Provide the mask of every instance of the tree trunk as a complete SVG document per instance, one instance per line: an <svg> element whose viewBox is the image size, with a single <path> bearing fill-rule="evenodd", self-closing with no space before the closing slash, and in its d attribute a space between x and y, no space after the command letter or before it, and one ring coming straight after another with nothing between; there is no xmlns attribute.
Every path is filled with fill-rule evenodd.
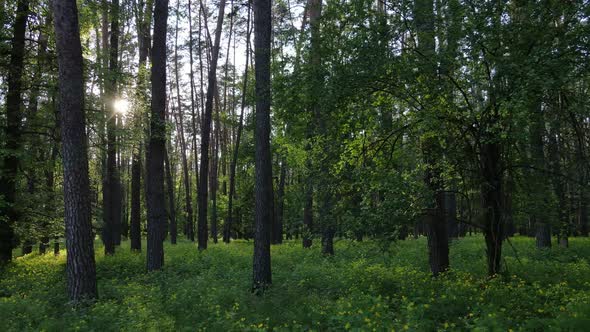
<svg viewBox="0 0 590 332"><path fill-rule="evenodd" d="M272 186L272 164L270 146L270 136L271 126L270 119L271 91L270 59L271 37L271 0L254 0L255 61L256 92L255 131L255 223L254 246L253 279L253 284L252 288L254 292L261 292L272 283L270 247L270 225L272 218L272 203L273 199Z"/></svg>
<svg viewBox="0 0 590 332"><path fill-rule="evenodd" d="M449 265L448 248L448 241L447 222L444 211L444 195L440 167L437 160L442 157L438 140L436 137L428 137L423 139L422 145L424 162L426 166L426 174L424 180L426 185L432 193L431 201L434 205L429 208L427 214L427 226L428 248L431 271L434 276L447 269ZM434 23L435 21L433 0L416 0L414 10L415 22L418 39L418 50L425 59L421 65L422 74L425 78L432 79L436 78L436 68L431 64L430 60L436 56L435 43L435 34Z"/></svg>
<svg viewBox="0 0 590 332"><path fill-rule="evenodd" d="M540 222L536 223L536 244L537 248L550 248L551 246L551 226L548 224Z"/></svg>
<svg viewBox="0 0 590 332"><path fill-rule="evenodd" d="M136 146L133 150L132 154L131 195L130 241L132 251L141 251L141 175L142 171L141 158L143 142L142 141L142 128L141 124L143 120L142 108L147 107L148 98L146 90L147 80L147 70L146 65L151 39L150 30L153 7L153 0L147 0L145 3L141 2L143 7L139 8L137 20L139 52L137 94L138 106L133 118L133 126L136 134L140 136Z"/></svg>
<svg viewBox="0 0 590 332"><path fill-rule="evenodd" d="M504 231L504 223L502 203L504 198L502 188L503 179L502 178L501 156L500 145L496 142L488 142L483 145L481 155L481 164L483 179L481 190L483 201L482 207L484 212L484 235L486 243L486 248L488 271L488 276L494 276L500 272L501 264L501 254Z"/></svg>
<svg viewBox="0 0 590 332"><path fill-rule="evenodd" d="M151 79L152 83L152 99L150 128L151 128L147 160L147 212L148 216L147 271L160 270L164 263L164 253L163 249L164 231L166 220L165 198L164 191L164 160L166 152L166 127L165 120L166 98L166 39L168 8L168 0L155 0Z"/></svg>
<svg viewBox="0 0 590 332"><path fill-rule="evenodd" d="M83 69L82 49L80 40L76 0L54 0L53 5L54 23L56 38L56 46L59 71L59 104L61 116L62 148L64 179L63 187L64 191L67 257L66 269L68 294L71 301L79 301L85 299L92 299L98 297L92 232L87 150L87 140L85 126Z"/></svg>
<svg viewBox="0 0 590 332"><path fill-rule="evenodd" d="M172 177L170 160L168 150L165 150L165 171L166 187L168 194L168 212L169 226L170 238L171 244L176 244L177 234L176 211L175 201L174 186L174 182ZM165 239L165 231L163 235Z"/></svg>
<svg viewBox="0 0 590 332"><path fill-rule="evenodd" d="M220 41L224 15L225 4L225 0L220 0L217 25L211 58L211 62L209 70L206 102L204 115L202 121L202 126L201 130L202 134L201 145L201 160L199 176L200 180L198 186L198 246L199 250L203 250L207 248L208 231L207 228L208 186L209 162L209 155L211 128L213 105L213 101L216 89L216 72Z"/></svg>
<svg viewBox="0 0 590 332"><path fill-rule="evenodd" d="M17 4L16 17L13 28L13 37L11 42L10 61L8 72L8 89L6 97L6 127L4 137L4 147L2 166L0 173L0 194L4 201L0 208L0 222L0 265L7 262L11 261L14 238L14 225L18 219L18 213L15 206L16 200L16 187L19 165L19 155L21 131L22 78L23 69L26 27L29 8L28 0L18 0Z"/></svg>
<svg viewBox="0 0 590 332"><path fill-rule="evenodd" d="M118 224L120 221L120 215L119 182L116 159L117 153L117 139L116 132L117 128L116 117L116 111L114 107L114 101L116 97L117 91L118 51L119 27L119 0L112 0L110 8L111 20L110 46L109 49L109 66L108 73L105 84L105 101L107 116L107 161L105 182L103 187L104 213L103 211L104 222L103 237L105 252L106 255L111 255L115 253L115 245L120 235L118 233Z"/></svg>
<svg viewBox="0 0 590 332"><path fill-rule="evenodd" d="M287 165L285 159L283 158L280 168L279 181L277 193L277 203L276 224L274 244L281 244L283 240L284 226L284 210L285 188L286 173Z"/></svg>
<svg viewBox="0 0 590 332"><path fill-rule="evenodd" d="M238 126L232 160L230 164L230 181L228 203L228 210L227 221L224 225L223 241L226 243L230 243L231 232L233 221L233 204L235 197L235 183L237 160L238 162L239 149L243 128L244 109L245 109L247 85L248 81L248 74L250 50L250 38L251 34L250 21L251 16L250 5L250 0L248 3L248 11L246 27L246 58L243 79L243 84L241 100L241 108L239 118Z"/></svg>
<svg viewBox="0 0 590 332"><path fill-rule="evenodd" d="M196 140L198 117L195 111L195 85L193 63L193 44L194 46L192 30L193 32L192 23L192 1L190 0L188 2L189 35L189 53L190 73L189 71L190 79L191 103L191 115L192 137L195 173L197 178L196 181L198 187L198 172L199 168L198 163L198 148ZM192 205L191 207L191 213L190 222L186 224L186 236L194 243L194 221L192 215ZM192 203L192 196L191 201Z"/></svg>
<svg viewBox="0 0 590 332"><path fill-rule="evenodd" d="M131 251L141 251L141 202L140 198L141 196L140 192L141 174L141 160L140 156L141 152L141 148L139 148L139 152L133 155L132 165L131 203L131 210L130 233Z"/></svg>
<svg viewBox="0 0 590 332"><path fill-rule="evenodd" d="M178 112L175 116L179 132L179 137L181 149L181 160L185 193L185 208L186 216L185 223L192 225L193 221L191 188L190 184L191 182L188 167L187 155L186 154L187 146L184 133L184 115L182 111L182 105L180 97L180 84L178 66L178 31L179 11L177 6L176 30L175 37L175 72L176 88ZM171 223L170 231L171 233L171 243L176 245L176 223L174 223L174 231Z"/></svg>

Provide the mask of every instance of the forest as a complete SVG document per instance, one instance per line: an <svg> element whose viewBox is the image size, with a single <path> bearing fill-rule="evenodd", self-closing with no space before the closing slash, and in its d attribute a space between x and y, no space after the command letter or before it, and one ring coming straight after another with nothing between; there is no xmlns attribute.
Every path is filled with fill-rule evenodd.
<svg viewBox="0 0 590 332"><path fill-rule="evenodd" d="M590 324L590 1L577 0L0 0L0 331L469 331L588 331Z"/></svg>

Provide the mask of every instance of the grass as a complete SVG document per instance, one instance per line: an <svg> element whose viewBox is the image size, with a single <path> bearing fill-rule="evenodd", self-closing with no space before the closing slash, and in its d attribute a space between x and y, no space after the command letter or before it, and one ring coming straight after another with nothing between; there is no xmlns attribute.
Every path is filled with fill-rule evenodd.
<svg viewBox="0 0 590 332"><path fill-rule="evenodd" d="M533 238L513 238L512 242L518 253L518 260L509 244L504 247L506 272L494 279L486 278L485 251L482 237L474 236L453 242L451 249L451 271L433 280L428 271L425 239L402 241L383 251L378 244L370 241L359 243L343 240L336 242L336 257L321 257L316 241L312 250L303 250L299 241L272 247L273 285L262 297L251 294L252 242L235 241L229 245L212 243L206 251L199 253L194 244L187 242L165 246L165 267L161 272L145 273L145 254L131 254L125 241L115 256L105 257L97 245L97 269L100 299L89 306L77 309L68 304L65 287L65 256L31 254L20 257L2 273L0 283L0 324L3 331L45 330L50 331L81 330L111 331L126 330L133 331L210 330L215 331L296 330L420 330L539 330L586 330L590 325L590 239L570 238L570 249L536 250Z"/></svg>

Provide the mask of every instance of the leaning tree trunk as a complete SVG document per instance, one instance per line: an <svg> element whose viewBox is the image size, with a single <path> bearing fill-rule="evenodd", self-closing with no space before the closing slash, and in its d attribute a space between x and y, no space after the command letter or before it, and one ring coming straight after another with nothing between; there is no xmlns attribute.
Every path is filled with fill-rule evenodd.
<svg viewBox="0 0 590 332"><path fill-rule="evenodd" d="M201 145L201 159L198 189L198 246L199 250L203 250L207 248L208 231L207 227L208 189L209 159L210 142L213 104L216 88L216 72L220 45L221 33L223 23L225 4L225 0L220 0L218 18L214 44L212 51L208 79L207 95L206 99L204 115L202 121L202 126L201 130L202 134Z"/></svg>
<svg viewBox="0 0 590 332"><path fill-rule="evenodd" d="M0 264L8 262L12 259L12 251L14 239L14 225L18 218L18 212L14 206L16 202L16 184L19 165L19 155L18 151L20 147L21 127L22 79L24 56L26 25L29 8L28 0L19 0L17 4L16 17L14 24L14 33L11 43L10 62L8 70L8 90L6 98L6 122L4 150L2 164L2 168L0 172L0 196L3 196L4 203L0 207L0 243Z"/></svg>
<svg viewBox="0 0 590 332"><path fill-rule="evenodd" d="M73 301L98 297L92 232L87 150L87 140L85 126L83 69L82 49L80 40L77 9L75 0L54 0L54 17L57 55L59 70L59 104L61 117L63 169L64 173L64 190L67 260L66 266L69 298Z"/></svg>
<svg viewBox="0 0 590 332"><path fill-rule="evenodd" d="M152 98L150 127L151 128L147 160L147 212L148 216L147 271L160 270L164 263L164 254L163 245L166 216L164 186L164 160L166 152L166 128L165 119L166 97L166 37L168 10L168 0L155 0L151 79L152 83Z"/></svg>
<svg viewBox="0 0 590 332"><path fill-rule="evenodd" d="M270 121L271 89L270 60L271 36L271 0L254 0L255 61L256 92L255 131L255 224L254 247L253 276L253 284L252 288L254 292L261 292L272 283L271 269L270 240L270 225L272 218L273 195L272 190L272 164L270 146L270 135L271 125Z"/></svg>

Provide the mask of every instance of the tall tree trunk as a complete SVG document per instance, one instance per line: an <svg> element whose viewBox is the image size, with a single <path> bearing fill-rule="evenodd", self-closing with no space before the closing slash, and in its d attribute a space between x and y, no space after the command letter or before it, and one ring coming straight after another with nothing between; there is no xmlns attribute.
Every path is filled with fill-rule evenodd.
<svg viewBox="0 0 590 332"><path fill-rule="evenodd" d="M235 183L237 160L238 162L239 149L243 128L243 121L246 98L246 93L247 89L250 48L250 38L251 34L250 23L251 14L250 7L250 0L248 3L248 11L246 27L246 58L243 79L243 84L241 100L241 108L239 117L238 126L233 154L233 157L230 164L230 179L228 203L228 210L227 221L224 225L223 241L226 243L230 243L231 232L233 221L233 202L235 198Z"/></svg>
<svg viewBox="0 0 590 332"><path fill-rule="evenodd" d="M203 250L207 248L208 231L207 222L208 186L209 162L209 156L211 127L213 107L213 101L216 89L216 72L224 14L225 4L225 0L220 0L215 40L212 51L210 68L209 69L207 93L204 115L202 119L201 134L202 132L201 145L201 160L199 176L200 180L198 186L198 246L199 250Z"/></svg>
<svg viewBox="0 0 590 332"><path fill-rule="evenodd" d="M547 184L538 177L543 173L537 171L546 168L546 162L544 154L544 150L545 122L543 113L539 103L534 100L534 105L531 109L532 113L531 135L530 139L531 149L531 161L536 170L529 172L531 177L533 194L538 193L542 195L548 194ZM538 248L551 247L551 228L549 223L545 220L539 210L540 206L535 206L530 216L531 225L535 228L536 244Z"/></svg>
<svg viewBox="0 0 590 332"><path fill-rule="evenodd" d="M193 59L193 49L194 43L193 39L192 16L192 0L188 0L189 37L189 58L190 70L189 74L190 78L191 104L191 115L192 137L192 147L193 151L196 183L198 187L198 172L199 168L198 163L198 149L196 137L197 135L197 129L198 117L195 111L195 85ZM186 229L187 237L194 242L194 219L191 211L191 216L190 221L187 225ZM191 201L192 203L192 196Z"/></svg>
<svg viewBox="0 0 590 332"><path fill-rule="evenodd" d="M181 148L181 160L183 175L185 194L185 204L186 218L185 222L188 223L189 227L193 224L192 201L190 179L188 167L187 155L186 154L187 146L184 133L184 115L182 111L182 105L180 97L180 84L178 66L178 25L179 17L178 19L179 12L177 6L176 32L175 35L175 71L176 89L178 112L176 116L179 133L180 144ZM174 235L173 245L176 243L176 234L171 235L171 240ZM176 226L173 232L176 233ZM172 223L171 225L171 233L172 231ZM191 92L192 90L192 84L191 86Z"/></svg>
<svg viewBox="0 0 590 332"><path fill-rule="evenodd" d="M270 119L271 91L270 59L271 43L271 0L254 0L255 61L256 90L255 135L255 223L254 246L253 279L253 291L258 292L262 291L271 284L270 225L272 218L272 203L273 199L272 186L272 164L270 146L270 136L271 126Z"/></svg>
<svg viewBox="0 0 590 332"><path fill-rule="evenodd" d="M147 0L146 2L140 1L140 5L137 20L139 52L137 94L138 105L133 117L133 125L135 134L140 137L136 145L133 149L132 156L131 195L131 210L130 233L131 250L136 251L141 251L141 175L142 171L141 160L142 148L143 144L142 135L143 110L147 105L148 101L147 90L147 73L148 69L146 66L151 40L150 28L153 8L153 4L152 0Z"/></svg>
<svg viewBox="0 0 590 332"><path fill-rule="evenodd" d="M447 226L444 213L444 196L442 180L437 159L441 157L439 150L439 144L436 138L424 138L422 144L424 162L427 168L426 175L424 180L426 185L432 193L431 201L434 206L428 209L426 222L428 242L429 260L432 274L435 276L449 268L449 256ZM434 14L434 7L433 0L416 0L414 10L416 28L418 39L418 51L423 56L421 70L425 78L432 79L436 78L436 68L431 64L432 60L436 55L435 45Z"/></svg>
<svg viewBox="0 0 590 332"><path fill-rule="evenodd" d="M553 189L558 200L558 211L559 231L558 235L560 247L568 247L569 243L568 239L570 226L567 209L566 189L562 177L561 158L560 153L561 148L560 144L562 140L561 137L561 127L560 120L556 119L552 124L549 137L549 166L551 170L555 175L552 179ZM559 107L560 115L564 110ZM561 92L559 97L561 99ZM559 102L561 105L561 100Z"/></svg>
<svg viewBox="0 0 590 332"><path fill-rule="evenodd" d="M313 169L314 167L311 155L312 148L311 141L316 133L320 115L319 99L318 98L321 92L316 90L318 87L318 74L321 65L320 38L320 24L319 20L321 13L321 0L309 0L308 6L309 22L311 29L311 42L310 61L313 73L312 84L311 83L310 93L312 101L310 107L312 112L313 120L308 126L306 135L308 140L306 147L308 154L306 162L307 173L307 178L304 190L305 190L303 221L303 248L311 247L312 243L313 225L313 195L314 189L313 178L314 174ZM305 19L302 24L302 30L305 23Z"/></svg>
<svg viewBox="0 0 590 332"><path fill-rule="evenodd" d="M168 8L168 0L155 0L151 79L152 83L152 96L149 149L147 158L147 206L148 218L147 271L160 270L164 263L164 254L163 245L166 217L164 186L164 160L166 152L166 127L165 120L166 98L166 43Z"/></svg>
<svg viewBox="0 0 590 332"><path fill-rule="evenodd" d="M64 172L64 189L67 259L66 269L67 275L67 286L70 300L76 301L98 297L92 232L87 150L87 140L85 126L83 69L82 49L80 40L77 9L75 0L53 0L53 8L57 55L59 70L59 104L61 116L63 168Z"/></svg>
<svg viewBox="0 0 590 332"><path fill-rule="evenodd" d="M112 0L110 9L111 19L110 48L109 46L109 69L105 84L105 100L107 116L107 161L105 182L103 188L103 197L105 209L103 214L104 218L104 223L103 238L106 255L112 255L115 251L115 246L119 237L118 226L120 222L120 213L119 180L117 166L117 119L114 103L117 92L119 25L119 0Z"/></svg>
<svg viewBox="0 0 590 332"><path fill-rule="evenodd" d="M2 167L0 174L0 194L4 201L0 208L0 264L11 261L14 238L14 225L18 220L18 212L15 206L16 200L16 187L19 165L19 155L21 131L22 78L23 69L26 27L29 8L28 0L18 0L17 4L16 17L13 28L13 37L11 43L10 62L8 70L8 90L6 98L6 127L4 135L5 140Z"/></svg>

